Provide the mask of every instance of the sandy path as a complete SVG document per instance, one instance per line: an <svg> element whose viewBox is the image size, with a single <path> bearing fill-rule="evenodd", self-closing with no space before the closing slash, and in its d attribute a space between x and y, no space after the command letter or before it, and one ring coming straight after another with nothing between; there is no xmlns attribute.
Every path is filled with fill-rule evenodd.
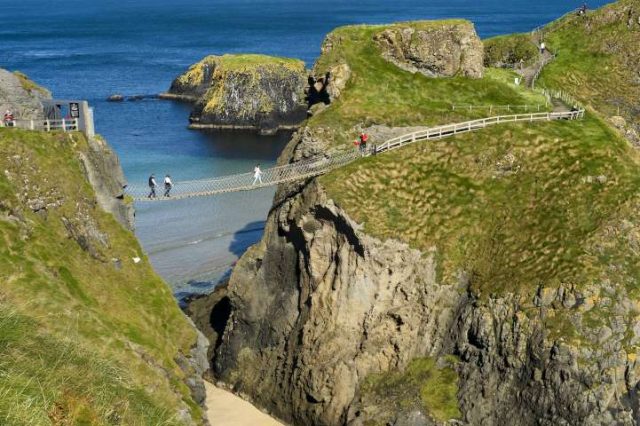
<svg viewBox="0 0 640 426"><path fill-rule="evenodd" d="M215 386L205 380L206 395L207 415L211 426L284 426L266 414L262 412L246 401L229 392Z"/></svg>

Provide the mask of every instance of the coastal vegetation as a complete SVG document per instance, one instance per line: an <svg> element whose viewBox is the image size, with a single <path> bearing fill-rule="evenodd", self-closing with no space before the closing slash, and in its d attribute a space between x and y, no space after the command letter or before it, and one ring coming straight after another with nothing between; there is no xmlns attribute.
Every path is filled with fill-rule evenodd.
<svg viewBox="0 0 640 426"><path fill-rule="evenodd" d="M461 415L456 395L458 387L458 377L454 368L457 360L453 355L439 360L432 358L417 358L411 361L403 372L395 371L382 374L375 374L367 377L362 389L365 406L370 404L375 411L375 415L369 416L377 420L365 422L367 426L386 425L391 419L388 414L396 412L399 408L403 410L420 409L430 413L437 422L446 422L453 419L460 419Z"/></svg>
<svg viewBox="0 0 640 426"><path fill-rule="evenodd" d="M155 274L134 235L98 207L93 189L86 180L79 157L88 150L87 140L79 133L34 132L0 128L0 241L0 364L0 423L9 425L88 424L182 424L201 420L201 411L183 381L191 373L184 364L196 340L195 332L180 311L166 284Z"/></svg>
<svg viewBox="0 0 640 426"><path fill-rule="evenodd" d="M182 98L196 103L190 118L193 127L248 128L255 128L265 131L277 129L281 125L293 125L303 120L306 115L306 105L304 101L304 89L307 79L307 72L303 61L294 59L254 54L246 54L230 55L218 56L210 55L192 66L183 74L174 80L167 96Z"/></svg>
<svg viewBox="0 0 640 426"><path fill-rule="evenodd" d="M316 75L345 62L351 68L352 74L343 93L326 111L312 117L307 123L310 128L321 127L330 134L330 139L335 146L349 146L358 128L364 128L376 124L383 124L390 127L411 126L428 126L458 122L487 116L488 109L453 109L452 105L471 105L480 106L501 105L542 105L542 110L546 110L546 100L543 95L513 84L512 74L501 70L488 69L483 78L473 79L457 76L449 78L431 78L421 74L404 71L382 57L379 48L374 41L374 36L390 26L373 26L364 25L342 27L335 30L328 36L328 40L337 40L319 59L315 67ZM445 25L442 22L415 23L419 26ZM472 25L464 21L455 20L455 24Z"/></svg>
<svg viewBox="0 0 640 426"><path fill-rule="evenodd" d="M585 243L598 235L604 222L637 197L640 183L637 155L622 138L596 117L590 116L581 121L505 125L447 139L416 144L384 155L370 157L333 172L321 179L329 194L370 234L382 239L398 238L425 252L435 247L440 255L443 281L455 281L459 270L473 270L473 284L479 294L536 291L537 285L553 286L563 282L588 284L593 278L594 261ZM611 248L618 257L627 249L621 246ZM638 267L637 261L627 264L629 274ZM533 276L537 284L532 287Z"/></svg>
<svg viewBox="0 0 640 426"><path fill-rule="evenodd" d="M591 106L606 116L620 115L639 126L638 101L640 97L640 57L637 53L640 49L640 14L636 0L621 0L594 11L589 11L584 17L573 12L543 28L543 35L548 45L558 53L556 59L545 68L540 79L540 85L552 88L561 88L569 92L580 101Z"/></svg>
<svg viewBox="0 0 640 426"><path fill-rule="evenodd" d="M484 54L485 52L484 62L486 66L518 66L521 64L525 66L531 65L537 61L540 56L539 49L533 42L530 34L514 34L516 35L497 36L484 41Z"/></svg>

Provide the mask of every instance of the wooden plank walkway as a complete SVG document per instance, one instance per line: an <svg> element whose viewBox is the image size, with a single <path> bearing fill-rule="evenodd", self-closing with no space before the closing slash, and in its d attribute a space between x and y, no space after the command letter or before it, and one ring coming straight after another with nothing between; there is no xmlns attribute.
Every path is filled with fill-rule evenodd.
<svg viewBox="0 0 640 426"><path fill-rule="evenodd" d="M164 192L160 186L156 190L160 196L152 198L147 197L151 189L146 185L128 185L125 189L125 194L131 197L136 201L167 201L198 197L210 196L233 192L248 191L306 179L321 175L350 163L364 156L355 150L346 152L341 152L330 156L324 155L294 163L263 170L261 182L253 184L254 177L253 173L244 173L199 180L175 182L169 198L160 195ZM480 130L490 126L506 123L563 120L573 120L583 118L585 111L581 109L577 111L550 112L496 116L487 118L440 126L406 134L389 140L382 144L374 147L364 155L375 155L381 154L420 141L435 140L463 133Z"/></svg>

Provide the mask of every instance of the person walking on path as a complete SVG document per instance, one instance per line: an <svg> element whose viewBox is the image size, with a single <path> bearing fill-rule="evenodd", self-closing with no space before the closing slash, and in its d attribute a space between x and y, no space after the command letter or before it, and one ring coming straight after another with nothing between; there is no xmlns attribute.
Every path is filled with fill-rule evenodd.
<svg viewBox="0 0 640 426"><path fill-rule="evenodd" d="M170 175L167 174L164 179L164 186L165 190L164 193L164 197L170 197L170 192L173 186Z"/></svg>
<svg viewBox="0 0 640 426"><path fill-rule="evenodd" d="M155 179L155 175L153 174L152 173L148 180L148 184L150 189L150 194L149 192L148 198L156 198L156 191L157 183Z"/></svg>
<svg viewBox="0 0 640 426"><path fill-rule="evenodd" d="M544 40L542 43L541 41L540 48L540 52L543 56L545 54L546 46Z"/></svg>
<svg viewBox="0 0 640 426"><path fill-rule="evenodd" d="M366 133L362 132L359 137L360 142L359 147L360 145L360 152L364 154L365 153L366 153L367 144L369 137Z"/></svg>
<svg viewBox="0 0 640 426"><path fill-rule="evenodd" d="M263 183L262 178L262 172L260 168L260 164L257 164L254 169L254 179L252 185L256 185L256 184L258 181L261 185Z"/></svg>

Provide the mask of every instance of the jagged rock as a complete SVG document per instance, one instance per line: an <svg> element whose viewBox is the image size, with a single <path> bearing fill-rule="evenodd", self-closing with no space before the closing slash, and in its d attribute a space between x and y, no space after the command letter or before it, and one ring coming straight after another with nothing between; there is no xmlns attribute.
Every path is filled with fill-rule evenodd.
<svg viewBox="0 0 640 426"><path fill-rule="evenodd" d="M126 181L119 159L111 147L99 136L95 136L88 139L89 148L86 153L82 152L79 156L83 166L85 175L94 188L98 202L103 209L113 215L119 223L128 229L133 230L135 225L133 204L125 199L124 192Z"/></svg>
<svg viewBox="0 0 640 426"><path fill-rule="evenodd" d="M343 63L330 68L322 77L309 77L309 83L306 90L307 94L307 101L310 107L319 104L323 104L327 105L336 100L344 89L351 76L351 70L349 66Z"/></svg>
<svg viewBox="0 0 640 426"><path fill-rule="evenodd" d="M37 85L20 72L13 73L0 68L0 114L4 114L5 110L10 110L16 119L29 119L41 117L43 114L42 99L48 99L52 97L49 91Z"/></svg>
<svg viewBox="0 0 640 426"><path fill-rule="evenodd" d="M297 125L306 117L307 106L304 100L304 92L307 74L303 61L260 55L226 55L222 56L209 56L193 66L172 83L168 96L196 102L190 118L193 128L244 128L268 130Z"/></svg>
<svg viewBox="0 0 640 426"><path fill-rule="evenodd" d="M411 72L419 72L430 77L448 77L459 75L474 78L481 78L484 73L484 48L471 23L464 21L458 21L454 23L425 22L408 25L398 24L376 35L375 40L379 46L385 58L399 67Z"/></svg>

